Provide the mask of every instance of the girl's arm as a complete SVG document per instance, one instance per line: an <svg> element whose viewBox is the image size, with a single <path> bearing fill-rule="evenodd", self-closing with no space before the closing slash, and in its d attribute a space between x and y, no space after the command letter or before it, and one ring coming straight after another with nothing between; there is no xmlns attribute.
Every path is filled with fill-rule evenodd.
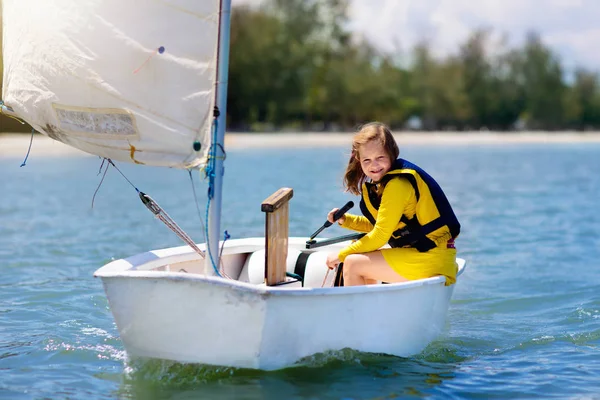
<svg viewBox="0 0 600 400"><path fill-rule="evenodd" d="M366 217L362 216L355 215L349 214L344 215L345 219L344 222L340 225L341 227L355 231L368 233L373 229L373 225Z"/></svg>
<svg viewBox="0 0 600 400"><path fill-rule="evenodd" d="M376 251L387 243L395 230L399 222L404 209L410 197L414 195L414 189L408 180L403 178L391 179L386 185L383 191L381 201L375 226L363 237L340 251L338 255L339 260L343 262L346 256L350 254L365 253ZM345 220L344 225L348 223L348 219Z"/></svg>

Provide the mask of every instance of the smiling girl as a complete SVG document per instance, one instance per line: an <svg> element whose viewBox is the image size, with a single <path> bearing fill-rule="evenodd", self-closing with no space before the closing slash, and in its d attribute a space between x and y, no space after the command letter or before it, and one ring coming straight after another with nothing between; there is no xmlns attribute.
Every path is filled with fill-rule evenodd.
<svg viewBox="0 0 600 400"><path fill-rule="evenodd" d="M375 122L364 125L353 137L351 156L344 177L345 190L362 197L360 205L363 216L347 214L339 219L338 223L344 228L367 233L363 237L341 250L328 256L327 262L328 268L335 268L343 262L344 286L372 284L378 281L393 283L442 275L446 277L446 286L455 283L457 269L454 242L460 231L460 225L443 191L434 179L419 167L399 157L399 149L387 125ZM337 209L333 209L328 215L328 220L333 223L333 215Z"/></svg>

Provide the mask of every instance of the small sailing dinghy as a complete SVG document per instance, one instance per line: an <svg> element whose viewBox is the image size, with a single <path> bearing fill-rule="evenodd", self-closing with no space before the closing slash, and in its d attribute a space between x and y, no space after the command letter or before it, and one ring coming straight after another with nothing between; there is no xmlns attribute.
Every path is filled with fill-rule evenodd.
<svg viewBox="0 0 600 400"><path fill-rule="evenodd" d="M292 189L281 188L261 204L266 220L266 236L219 242L229 46L230 0L102 1L38 0L3 0L4 58L3 112L19 117L49 137L108 160L183 169L203 169L209 185L209 212L206 243L196 245L147 194L138 193L144 204L188 244L180 247L154 250L111 262L94 272L102 281L123 345L130 357L144 357L186 362L270 370L286 367L316 353L347 348L406 357L420 352L442 332L454 285L446 286L442 276L402 283L349 287L334 286L335 275L325 267L326 254L343 248L351 237L320 241L288 237L288 215ZM464 268L464 260L458 258L459 276Z"/></svg>

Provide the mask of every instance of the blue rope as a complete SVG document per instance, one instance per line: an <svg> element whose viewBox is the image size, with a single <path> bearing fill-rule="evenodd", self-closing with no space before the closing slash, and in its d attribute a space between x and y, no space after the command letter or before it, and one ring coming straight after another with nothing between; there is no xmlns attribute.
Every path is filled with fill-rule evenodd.
<svg viewBox="0 0 600 400"><path fill-rule="evenodd" d="M206 249L208 253L214 270L217 276L221 276L217 266L210 249L208 226L210 202L214 195L214 184L216 156L216 141L218 122L217 118L214 118L213 123L213 135L211 148L209 152L209 158L207 166L205 169L205 175L209 178L208 193L208 197L206 211L206 220L207 222L205 226L206 236Z"/></svg>
<svg viewBox="0 0 600 400"><path fill-rule="evenodd" d="M208 197L210 200L213 196L214 186L214 181L216 166L216 148L217 134L218 122L217 118L214 118L213 123L212 142L211 147L208 154L208 162L205 168L205 178L209 178Z"/></svg>
<svg viewBox="0 0 600 400"><path fill-rule="evenodd" d="M32 145L34 134L35 130L33 128L32 130L29 147L27 153L23 162L20 166L20 167L24 167L26 164L27 160L29 156Z"/></svg>
<svg viewBox="0 0 600 400"><path fill-rule="evenodd" d="M227 231L226 229L224 232L224 238L219 255L219 258L222 258L222 255L224 247L225 242L231 237Z"/></svg>
<svg viewBox="0 0 600 400"><path fill-rule="evenodd" d="M206 213L206 220L207 222L205 226L206 236L206 251L208 252L211 262L213 269L217 275L217 276L221 276L214 259L212 253L210 249L209 237L208 228L209 209L210 205L210 196L207 202Z"/></svg>

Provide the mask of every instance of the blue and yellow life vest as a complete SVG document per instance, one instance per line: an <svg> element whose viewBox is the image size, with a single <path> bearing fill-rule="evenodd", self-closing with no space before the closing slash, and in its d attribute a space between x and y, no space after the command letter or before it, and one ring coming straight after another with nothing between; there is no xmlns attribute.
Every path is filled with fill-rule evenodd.
<svg viewBox="0 0 600 400"><path fill-rule="evenodd" d="M441 237L447 237L452 241L460 234L460 224L457 219L450 204L438 183L428 174L419 167L399 157L392 165L390 169L379 183L363 183L360 207L363 214L374 226L380 205L382 188L378 185L385 185L389 180L399 176L405 177L414 188L417 203L415 215L402 215L400 220L388 243L392 247L413 247L421 252L425 252L437 246L435 240Z"/></svg>

